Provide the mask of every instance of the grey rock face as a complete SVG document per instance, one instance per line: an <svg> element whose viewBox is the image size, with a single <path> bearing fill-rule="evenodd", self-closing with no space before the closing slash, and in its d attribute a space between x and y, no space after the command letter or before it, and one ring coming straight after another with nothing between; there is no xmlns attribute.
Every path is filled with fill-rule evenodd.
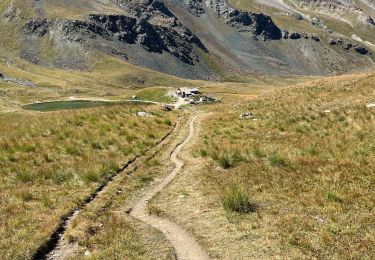
<svg viewBox="0 0 375 260"><path fill-rule="evenodd" d="M228 18L226 19L226 23L237 29L242 32L249 32L256 36L260 36L264 40L277 40L281 39L282 35L281 30L275 25L270 17L262 14L237 11L237 10L230 13Z"/></svg>
<svg viewBox="0 0 375 260"><path fill-rule="evenodd" d="M240 32L250 33L253 36L258 36L264 40L278 40L282 38L282 34L280 29L276 26L270 17L261 13L246 12L238 10L229 5L228 0L207 0L204 2L201 0L181 0L182 2L189 11L191 13L197 16L204 15L206 12L204 6L213 10L216 15L219 19L223 19L225 23L232 27L236 28Z"/></svg>
<svg viewBox="0 0 375 260"><path fill-rule="evenodd" d="M68 40L83 43L95 38L101 37L108 41L118 41L129 44L139 44L144 47L147 51L158 53L169 52L185 63L192 65L196 59L192 49L198 48L206 52L207 50L197 37L192 34L188 29L179 27L179 32L172 27L165 27L152 24L144 19L138 19L121 15L98 15L94 14L89 16L89 20L85 21L75 20L65 20L61 21L53 20L33 20L27 23L23 30L25 34L39 37L43 37L49 32L61 29L62 33Z"/></svg>
<svg viewBox="0 0 375 260"><path fill-rule="evenodd" d="M26 87L30 87L34 88L38 86L34 83L26 80L13 77L9 76L6 75L0 72L0 80L10 83L13 83L22 86Z"/></svg>
<svg viewBox="0 0 375 260"><path fill-rule="evenodd" d="M245 12L236 9L232 7L228 4L227 0L211 0L210 5L215 11L218 17L224 17L226 23L231 26L237 28L238 31L243 32L248 32L255 36L260 36L264 40L278 40L282 38L282 33L280 29L274 23L270 17L261 13Z"/></svg>

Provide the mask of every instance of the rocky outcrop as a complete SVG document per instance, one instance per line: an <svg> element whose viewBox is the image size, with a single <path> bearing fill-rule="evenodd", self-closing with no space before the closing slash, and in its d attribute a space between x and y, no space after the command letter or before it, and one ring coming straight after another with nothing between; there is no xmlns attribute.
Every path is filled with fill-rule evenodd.
<svg viewBox="0 0 375 260"><path fill-rule="evenodd" d="M369 54L369 52L365 47L361 46L361 45L346 41L342 39L338 38L339 39L331 39L327 42L332 46L336 46L341 47L346 50L350 50L354 48L355 51L360 54L363 55Z"/></svg>
<svg viewBox="0 0 375 260"><path fill-rule="evenodd" d="M223 18L227 24L233 27L237 28L238 31L243 32L248 32L255 36L259 36L264 40L277 40L281 39L282 35L281 31L274 23L270 17L261 13L246 12L238 10L232 7L228 4L227 0L210 0L208 5L213 9L217 16Z"/></svg>
<svg viewBox="0 0 375 260"><path fill-rule="evenodd" d="M194 48L198 48L204 51L208 51L198 38L187 29L180 26L177 31L174 27L167 27L153 24L143 18L141 19L119 15L103 15L91 14L88 20L32 20L25 25L23 30L25 34L39 37L43 37L48 33L59 31L64 36L66 40L75 42L84 43L99 37L109 41L119 41L128 44L138 44L144 47L148 51L158 53L168 52L187 64L193 65L198 58L194 53Z"/></svg>
<svg viewBox="0 0 375 260"><path fill-rule="evenodd" d="M276 40L281 39L282 36L281 31L274 23L270 17L261 13L247 12L241 11L229 5L228 0L180 0L182 5L191 13L198 17L204 15L206 12L206 8L211 11L213 11L216 16L230 26L236 28L239 32L248 33L255 37L258 37L264 40Z"/></svg>
<svg viewBox="0 0 375 260"><path fill-rule="evenodd" d="M369 5L369 3L362 3L362 5L358 5L358 3L354 1L348 0L294 0L294 1L298 7L329 15L333 17L356 16L357 18L357 22L371 26L375 26L375 22L373 18L362 9L361 7L365 4Z"/></svg>
<svg viewBox="0 0 375 260"><path fill-rule="evenodd" d="M357 45L359 46L355 46L355 51L359 53L360 54L365 55L369 53L369 52L365 47L361 46Z"/></svg>
<svg viewBox="0 0 375 260"><path fill-rule="evenodd" d="M278 40L282 38L281 30L275 25L270 17L263 14L260 14L248 12L244 12L236 10L231 10L228 14L226 18L226 23L233 27L237 28L238 31L243 32L248 32L256 36L260 36L264 40Z"/></svg>
<svg viewBox="0 0 375 260"><path fill-rule="evenodd" d="M320 42L320 40L319 36L316 36L316 35L304 32L301 33L297 32L289 32L288 30L284 29L282 31L282 38L285 39L297 40L302 39L310 39L317 42Z"/></svg>
<svg viewBox="0 0 375 260"><path fill-rule="evenodd" d="M38 86L35 83L22 79L17 78L6 75L4 73L0 72L0 81L4 81L6 82L15 84L26 87L36 88Z"/></svg>
<svg viewBox="0 0 375 260"><path fill-rule="evenodd" d="M140 20L145 20L154 25L162 26L167 27L173 27L178 29L187 30L174 14L170 12L170 11L165 5L162 1L156 0L130 0L132 1L124 0L117 0L117 2L121 7L130 12L132 16L133 16Z"/></svg>

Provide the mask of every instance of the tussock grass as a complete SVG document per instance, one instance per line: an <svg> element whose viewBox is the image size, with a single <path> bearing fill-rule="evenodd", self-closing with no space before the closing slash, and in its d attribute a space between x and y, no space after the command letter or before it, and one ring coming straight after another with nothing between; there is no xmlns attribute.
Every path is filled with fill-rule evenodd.
<svg viewBox="0 0 375 260"><path fill-rule="evenodd" d="M124 163L135 156L141 156L172 128L171 124L160 124L156 122L167 120L174 122L177 116L173 113L165 114L156 106L130 105L131 104L79 110L44 113L16 113L0 114L0 187L0 255L5 259L12 259L29 258L36 249L47 239L54 229L62 216L74 208L97 187L104 182ZM141 118L136 115L136 111L147 111L153 115L147 118Z"/></svg>
<svg viewBox="0 0 375 260"><path fill-rule="evenodd" d="M253 212L256 210L257 206L256 204L251 202L249 196L244 189L240 188L237 184L233 183L232 183L221 199L224 209L228 212L234 212L244 214L248 213Z"/></svg>

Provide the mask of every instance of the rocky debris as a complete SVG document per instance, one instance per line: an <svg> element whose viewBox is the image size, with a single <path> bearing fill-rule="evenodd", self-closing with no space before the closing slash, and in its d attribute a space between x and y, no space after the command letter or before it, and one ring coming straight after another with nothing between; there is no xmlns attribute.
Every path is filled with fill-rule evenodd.
<svg viewBox="0 0 375 260"><path fill-rule="evenodd" d="M276 40L281 39L282 35L281 30L275 25L270 17L260 13L243 12L229 7L227 12L219 13L217 14L225 17L225 22L229 25L235 28L241 32L248 32L254 35L254 36L258 36L264 40Z"/></svg>
<svg viewBox="0 0 375 260"><path fill-rule="evenodd" d="M317 42L320 42L320 38L318 36L314 35L313 36L312 34L311 39Z"/></svg>
<svg viewBox="0 0 375 260"><path fill-rule="evenodd" d="M225 23L232 27L236 28L240 32L249 33L256 37L259 37L264 40L277 40L282 38L281 30L275 25L270 16L265 15L261 13L247 12L241 11L233 7L229 4L227 0L210 0L206 1L208 6L213 10L217 17L223 19ZM197 16L205 15L205 11L202 0L180 0L185 7L189 10L189 12Z"/></svg>
<svg viewBox="0 0 375 260"><path fill-rule="evenodd" d="M337 45L337 41L334 39L330 39L328 42L329 44L333 46L333 45Z"/></svg>
<svg viewBox="0 0 375 260"><path fill-rule="evenodd" d="M128 44L140 44L145 49L150 52L161 53L166 52L170 53L185 63L193 65L195 61L199 61L197 56L194 53L194 48L198 48L207 53L207 50L198 37L192 34L191 31L184 27L167 27L153 24L144 19L138 19L121 15L105 15L91 14L88 20L83 21L81 20L34 20L30 21L24 26L23 30L26 35L33 35L38 37L42 37L49 33L61 30L66 40L81 43L87 42L93 39L100 37L108 41L118 41ZM176 26L175 22L172 26Z"/></svg>
<svg viewBox="0 0 375 260"><path fill-rule="evenodd" d="M182 33L186 28L178 19L165 5L162 1L158 0L118 0L119 5L127 10L135 17L140 20L144 20L154 25L168 27L173 27L178 30Z"/></svg>
<svg viewBox="0 0 375 260"><path fill-rule="evenodd" d="M204 95L201 97L200 98L200 102L207 102L209 103L216 102L219 100L216 98L212 96Z"/></svg>
<svg viewBox="0 0 375 260"><path fill-rule="evenodd" d="M264 40L276 40L281 39L282 35L281 30L275 25L270 17L263 14L252 13L248 12L244 12L236 10L231 10L228 14L226 19L226 23L236 28L241 32L249 32L256 36L260 36Z"/></svg>
<svg viewBox="0 0 375 260"><path fill-rule="evenodd" d="M203 6L203 1L201 0L180 0L180 4L184 6L190 13L198 17L206 13L206 12Z"/></svg>
<svg viewBox="0 0 375 260"><path fill-rule="evenodd" d="M280 12L274 13L274 15L283 16L290 16L296 18L296 19L301 21L305 19L304 18L301 14L294 12L282 11L284 12Z"/></svg>
<svg viewBox="0 0 375 260"><path fill-rule="evenodd" d="M357 1L347 0L296 0L298 7L317 11L317 12L334 17L338 15L343 16L354 16L357 18L356 21L369 26L375 26L375 23L372 17L365 12L361 7L367 5L370 1L362 1L361 5L358 5Z"/></svg>
<svg viewBox="0 0 375 260"><path fill-rule="evenodd" d="M289 31L288 31L285 29L283 29L282 32L282 38L285 39L289 39Z"/></svg>
<svg viewBox="0 0 375 260"><path fill-rule="evenodd" d="M163 106L162 104L162 110L168 112L168 111L172 111L173 109L173 107L169 105L164 104Z"/></svg>
<svg viewBox="0 0 375 260"><path fill-rule="evenodd" d="M320 38L317 36L309 33L303 32L302 33L296 32L289 32L288 30L284 29L282 31L282 38L285 39L290 39L294 40L303 39L309 39L313 40L317 42L320 42Z"/></svg>
<svg viewBox="0 0 375 260"><path fill-rule="evenodd" d="M137 116L142 117L148 117L151 115L149 113L141 111L142 112L137 112Z"/></svg>
<svg viewBox="0 0 375 260"><path fill-rule="evenodd" d="M366 108L370 109L375 108L375 103L369 103L371 104L367 104L366 107Z"/></svg>
<svg viewBox="0 0 375 260"><path fill-rule="evenodd" d="M344 47L344 49L349 50L352 48L353 48L353 44L351 43L346 43Z"/></svg>
<svg viewBox="0 0 375 260"><path fill-rule="evenodd" d="M337 41L334 39L330 39L328 42L329 44L333 46L333 45L337 45Z"/></svg>
<svg viewBox="0 0 375 260"><path fill-rule="evenodd" d="M243 112L245 113L241 113L239 117L240 120L244 120L255 119L255 115L254 115L250 112Z"/></svg>
<svg viewBox="0 0 375 260"><path fill-rule="evenodd" d="M25 80L9 76L5 75L4 73L0 72L0 80L10 83L14 83L21 86L28 87L36 88L38 86L35 83Z"/></svg>
<svg viewBox="0 0 375 260"><path fill-rule="evenodd" d="M20 16L21 12L22 11L18 8L16 8L13 6L13 2L11 2L9 6L8 6L3 14L4 21L8 22L14 19L16 19Z"/></svg>
<svg viewBox="0 0 375 260"><path fill-rule="evenodd" d="M358 44L354 44L350 42L347 42L342 39L338 38L339 39L331 39L327 42L332 46L340 46L344 49L346 50L350 50L350 49L354 48L354 50L358 53L362 55L365 55L369 53L369 51L364 47Z"/></svg>
<svg viewBox="0 0 375 260"><path fill-rule="evenodd" d="M316 27L321 29L328 33L332 33L332 30L328 27L325 25L324 24L319 18L313 17L311 20L311 24Z"/></svg>

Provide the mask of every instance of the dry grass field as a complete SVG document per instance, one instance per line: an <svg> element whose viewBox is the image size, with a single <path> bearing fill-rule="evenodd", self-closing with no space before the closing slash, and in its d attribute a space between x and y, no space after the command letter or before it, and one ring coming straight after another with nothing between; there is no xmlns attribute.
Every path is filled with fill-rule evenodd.
<svg viewBox="0 0 375 260"><path fill-rule="evenodd" d="M1 187L0 220L0 255L5 259L20 259L29 258L34 252L51 234L62 217L73 209L97 187L104 182L124 163L136 156L141 156L171 130L176 117L176 113L164 114L158 106L130 105L116 105L116 106L67 111L43 113L19 112L0 114L0 183ZM137 116L137 111L147 111L151 113L150 117L142 118Z"/></svg>
<svg viewBox="0 0 375 260"><path fill-rule="evenodd" d="M154 211L169 217L192 232L212 257L225 259L272 258L335 258L372 259L375 255L374 217L375 195L373 187L375 182L375 109L365 106L375 102L374 82L375 76L370 74L325 78L274 91L241 101L241 95L236 95L237 101L232 95L224 96L222 104L203 108L212 112L203 118L200 124L200 133L183 156L188 162L183 173L152 204ZM245 121L239 119L240 114L247 111L254 115Z"/></svg>
<svg viewBox="0 0 375 260"><path fill-rule="evenodd" d="M90 252L90 256L94 259L174 259L174 249L162 234L148 225L134 219L126 213L132 205L146 189L160 180L169 172L172 166L169 160L170 153L176 146L186 136L186 123L189 113L183 113L180 122L175 130L163 145L152 151L148 157L138 163L138 167L127 170L124 175L114 181L106 191L96 200L89 204L72 223L65 235L66 239L73 244L78 244L78 249L69 257L72 259L84 259L85 252Z"/></svg>

